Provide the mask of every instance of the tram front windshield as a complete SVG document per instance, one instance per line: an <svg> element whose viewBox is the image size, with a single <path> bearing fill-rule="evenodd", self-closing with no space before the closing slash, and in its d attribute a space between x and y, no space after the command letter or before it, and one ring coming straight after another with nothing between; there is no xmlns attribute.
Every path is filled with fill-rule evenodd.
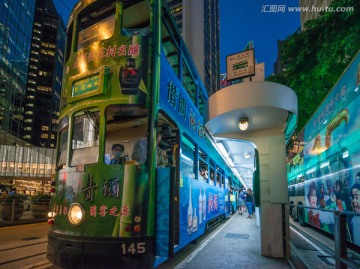
<svg viewBox="0 0 360 269"><path fill-rule="evenodd" d="M147 113L145 107L138 105L111 105L107 107L105 112L106 116L106 126L105 149L105 155L104 162L107 164L144 164L146 160L147 154L146 149L147 151ZM116 149L121 149L121 154L114 151Z"/></svg>

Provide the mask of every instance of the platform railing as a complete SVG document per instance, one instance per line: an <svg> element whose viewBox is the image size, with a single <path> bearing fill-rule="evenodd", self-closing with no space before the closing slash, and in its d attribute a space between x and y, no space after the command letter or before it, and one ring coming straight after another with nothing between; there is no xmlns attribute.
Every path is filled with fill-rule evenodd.
<svg viewBox="0 0 360 269"><path fill-rule="evenodd" d="M348 258L348 250L349 244L347 240L348 227L347 224L347 216L360 217L360 213L346 211L346 212L335 210L324 209L320 208L316 208L300 205L296 205L283 204L283 221L285 222L286 218L285 217L285 207L296 207L305 209L309 209L326 212L331 212L334 216L334 240L335 250L334 248L335 254L335 269L343 269L348 268L359 269L359 264L355 262ZM284 223L285 226L288 223Z"/></svg>

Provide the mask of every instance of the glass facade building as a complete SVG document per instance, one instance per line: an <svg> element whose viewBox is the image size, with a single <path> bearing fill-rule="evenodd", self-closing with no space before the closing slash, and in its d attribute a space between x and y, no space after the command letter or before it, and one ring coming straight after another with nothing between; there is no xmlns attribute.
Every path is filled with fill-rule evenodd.
<svg viewBox="0 0 360 269"><path fill-rule="evenodd" d="M16 137L21 137L23 125L23 118L25 98L30 49L35 2L34 0L1 0L0 3L0 129L1 133L0 140L0 144L5 144L6 134L10 134Z"/></svg>
<svg viewBox="0 0 360 269"><path fill-rule="evenodd" d="M10 190L10 186L16 188L19 194L33 195L44 192L48 193L50 192L51 178L53 176L55 169L55 161L56 157L55 153L55 149L50 148L30 147L25 147L4 145L0 145L0 184L3 189Z"/></svg>
<svg viewBox="0 0 360 269"><path fill-rule="evenodd" d="M65 26L61 18L58 14L52 0L36 0L36 6L33 26L30 56L25 108L24 117L23 139L31 144L35 146L56 148L56 132L60 101L60 97L65 45L66 36Z"/></svg>
<svg viewBox="0 0 360 269"><path fill-rule="evenodd" d="M0 0L0 188L8 190L15 187L20 194L31 195L50 191L51 178L54 174L57 119L59 108L63 66L64 49L66 40L65 27L53 4L52 0Z"/></svg>

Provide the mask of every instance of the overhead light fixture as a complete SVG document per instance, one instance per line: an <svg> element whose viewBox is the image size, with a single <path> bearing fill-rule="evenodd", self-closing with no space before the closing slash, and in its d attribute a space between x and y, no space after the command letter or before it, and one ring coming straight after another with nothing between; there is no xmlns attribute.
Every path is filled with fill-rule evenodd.
<svg viewBox="0 0 360 269"><path fill-rule="evenodd" d="M249 151L245 151L247 152L244 152L244 156L247 160L248 159L251 157L251 153Z"/></svg>
<svg viewBox="0 0 360 269"><path fill-rule="evenodd" d="M244 117L245 118L240 118L239 123L238 125L241 131L243 131L247 130L248 126L249 126L249 122L248 118Z"/></svg>

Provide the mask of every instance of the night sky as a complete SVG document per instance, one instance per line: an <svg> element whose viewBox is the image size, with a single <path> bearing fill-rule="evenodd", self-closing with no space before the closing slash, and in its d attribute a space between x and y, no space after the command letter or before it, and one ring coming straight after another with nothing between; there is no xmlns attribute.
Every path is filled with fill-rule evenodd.
<svg viewBox="0 0 360 269"><path fill-rule="evenodd" d="M248 43L250 41L254 42L255 54L257 62L265 62L265 76L267 77L273 73L273 65L277 56L277 39L282 40L296 31L300 26L300 12L289 12L287 8L298 6L299 0L220 0L220 41L221 73L226 73L226 56L232 54L242 51ZM63 18L66 26L71 9L79 0L53 0L58 11Z"/></svg>

